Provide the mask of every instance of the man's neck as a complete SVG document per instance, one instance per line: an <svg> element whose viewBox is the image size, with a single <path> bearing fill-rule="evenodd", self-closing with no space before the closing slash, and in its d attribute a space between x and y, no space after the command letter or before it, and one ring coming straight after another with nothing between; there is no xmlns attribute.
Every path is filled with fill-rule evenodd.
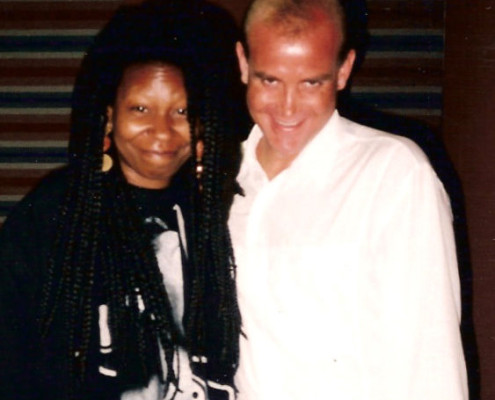
<svg viewBox="0 0 495 400"><path fill-rule="evenodd" d="M290 166L292 162L297 156L296 154L292 157L284 157L269 150L264 139L265 138L261 138L256 148L256 157L262 168L267 176L268 179L271 180L284 170Z"/></svg>

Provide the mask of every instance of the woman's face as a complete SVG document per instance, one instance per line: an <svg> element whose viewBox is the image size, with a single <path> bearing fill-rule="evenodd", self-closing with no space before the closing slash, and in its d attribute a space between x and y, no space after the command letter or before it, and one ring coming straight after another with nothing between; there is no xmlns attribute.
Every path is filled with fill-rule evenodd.
<svg viewBox="0 0 495 400"><path fill-rule="evenodd" d="M148 189L158 189L167 187L171 179L190 156L190 130L187 118L187 98L181 71L175 67L160 63L150 63L131 66L126 69L117 91L115 104L108 107L107 115L123 174L130 184Z"/></svg>

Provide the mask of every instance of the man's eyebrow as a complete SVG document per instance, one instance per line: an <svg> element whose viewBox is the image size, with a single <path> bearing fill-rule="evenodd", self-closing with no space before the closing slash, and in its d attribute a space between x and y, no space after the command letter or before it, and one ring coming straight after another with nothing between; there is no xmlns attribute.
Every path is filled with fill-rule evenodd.
<svg viewBox="0 0 495 400"><path fill-rule="evenodd" d="M277 79L275 76L268 74L262 71L254 71L253 75L257 78L262 79Z"/></svg>
<svg viewBox="0 0 495 400"><path fill-rule="evenodd" d="M304 79L304 81L323 81L330 80L333 78L333 74L331 73L325 73L320 75L312 77L307 77L309 78Z"/></svg>
<svg viewBox="0 0 495 400"><path fill-rule="evenodd" d="M327 81L333 79L333 74L331 73L323 73L325 74L317 75L312 77L308 77L303 80L304 82L313 81ZM253 76L259 79L269 79L276 80L278 79L275 75L268 74L262 71L254 71Z"/></svg>

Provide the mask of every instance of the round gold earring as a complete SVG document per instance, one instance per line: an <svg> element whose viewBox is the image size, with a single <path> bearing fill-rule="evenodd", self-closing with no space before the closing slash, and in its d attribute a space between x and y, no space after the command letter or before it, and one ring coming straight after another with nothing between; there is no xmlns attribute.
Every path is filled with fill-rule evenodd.
<svg viewBox="0 0 495 400"><path fill-rule="evenodd" d="M108 172L113 166L113 160L111 156L105 153L103 155L102 166L101 168L102 172Z"/></svg>
<svg viewBox="0 0 495 400"><path fill-rule="evenodd" d="M105 127L105 135L103 141L103 155L102 166L101 168L102 172L108 172L113 166L113 161L112 157L108 154L106 152L110 149L111 145L111 141L110 134L112 132L111 125L107 123Z"/></svg>

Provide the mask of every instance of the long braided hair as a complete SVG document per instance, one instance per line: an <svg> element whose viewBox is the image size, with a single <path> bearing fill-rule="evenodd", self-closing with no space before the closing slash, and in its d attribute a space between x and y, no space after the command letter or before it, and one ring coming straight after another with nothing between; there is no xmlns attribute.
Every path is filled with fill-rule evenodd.
<svg viewBox="0 0 495 400"><path fill-rule="evenodd" d="M156 349L158 339L164 349L169 383L175 379L172 365L174 348L179 342L192 354L205 355L216 372L212 379L232 380L238 361L238 340L240 321L235 292L233 252L226 224L229 208L236 189L235 177L239 166L239 133L247 130L247 120L234 51L234 43L238 36L234 22L225 11L201 0L149 1L139 5L121 7L98 35L83 61L73 94L68 188L60 212L60 222L48 266L41 305L40 326L42 337L49 336L55 319L62 321L63 346L70 378L68 394L75 398L86 377L91 337L98 319L94 296L100 289L109 307L109 325L117 357L117 368L132 377L136 384L146 384L150 376L161 371L159 353ZM184 338L175 326L170 303L167 296L152 245L143 231L143 222L136 209L135 200L117 164L109 174L101 172L106 107L112 105L125 68L131 65L156 61L178 67L183 73L188 99L188 117L191 130L191 158L175 176L190 193L188 240L191 287L184 318ZM147 322L146 332L136 328L142 323L136 296L127 296L138 287L141 297L152 320ZM204 143L203 172L200 184L195 178L196 143L200 139Z"/></svg>

